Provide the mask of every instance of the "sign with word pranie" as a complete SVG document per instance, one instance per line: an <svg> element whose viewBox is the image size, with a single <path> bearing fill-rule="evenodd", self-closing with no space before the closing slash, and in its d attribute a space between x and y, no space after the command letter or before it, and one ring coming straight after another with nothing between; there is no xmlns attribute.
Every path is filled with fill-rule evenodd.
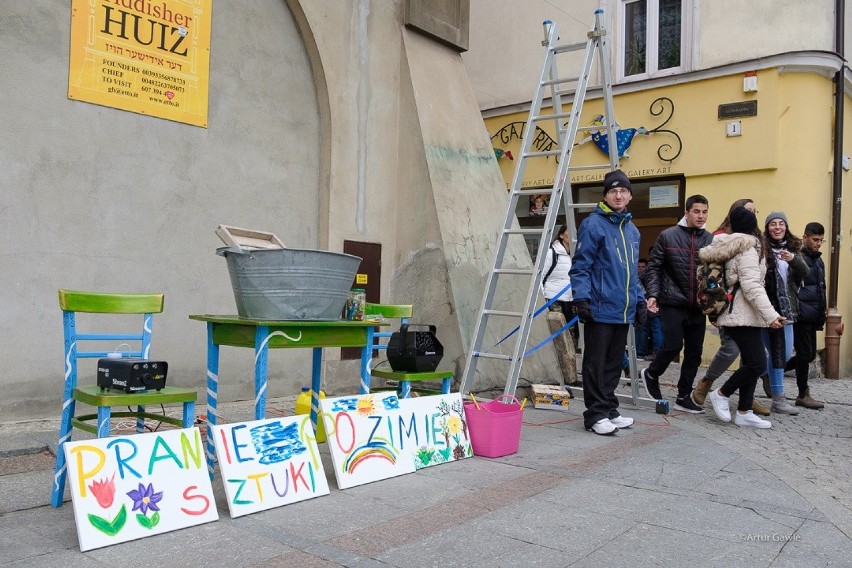
<svg viewBox="0 0 852 568"><path fill-rule="evenodd" d="M408 473L414 472L414 444L408 444L404 448L397 433L399 414L399 400L395 393L378 392L354 396L320 399L328 446L331 456L338 487L343 489Z"/></svg>
<svg viewBox="0 0 852 568"><path fill-rule="evenodd" d="M298 415L210 427L214 442L231 517L236 517L328 494L329 489L309 415Z"/></svg>
<svg viewBox="0 0 852 568"><path fill-rule="evenodd" d="M212 0L72 0L71 33L68 98L204 127L207 125L211 15Z"/></svg>
<svg viewBox="0 0 852 568"><path fill-rule="evenodd" d="M419 469L471 457L473 452L460 392L438 395L400 399L400 414L397 424L397 436L403 449L409 446L414 448L415 468Z"/></svg>
<svg viewBox="0 0 852 568"><path fill-rule="evenodd" d="M217 520L218 516L199 429L191 428L69 442L63 445L68 466L68 477L81 552Z"/></svg>

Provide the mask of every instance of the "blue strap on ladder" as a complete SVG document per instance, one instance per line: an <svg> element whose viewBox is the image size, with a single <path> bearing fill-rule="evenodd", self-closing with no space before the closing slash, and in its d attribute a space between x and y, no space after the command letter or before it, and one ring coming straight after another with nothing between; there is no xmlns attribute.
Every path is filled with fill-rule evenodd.
<svg viewBox="0 0 852 568"><path fill-rule="evenodd" d="M525 356L535 351L552 340L561 333L576 323L579 319L575 316L565 326L537 345L525 352ZM566 292L571 288L570 282L552 298L534 312L533 319L539 315L555 302ZM485 352L489 352L520 330L520 326L517 326Z"/></svg>

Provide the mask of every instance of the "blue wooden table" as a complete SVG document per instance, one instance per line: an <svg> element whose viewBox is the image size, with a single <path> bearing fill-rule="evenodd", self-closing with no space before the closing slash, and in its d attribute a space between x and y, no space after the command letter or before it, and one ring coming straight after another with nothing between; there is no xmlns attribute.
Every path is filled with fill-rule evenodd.
<svg viewBox="0 0 852 568"><path fill-rule="evenodd" d="M322 349L326 347L362 347L360 371L360 393L370 393L370 364L375 326L390 325L386 322L337 320L331 321L279 320L265 320L245 318L234 315L189 315L190 319L207 322L207 414L208 430L206 451L209 473L213 478L215 451L209 426L217 424L219 353L220 346L246 347L255 349L255 420L265 419L267 392L267 372L268 348L313 348L311 420L316 430L321 385Z"/></svg>

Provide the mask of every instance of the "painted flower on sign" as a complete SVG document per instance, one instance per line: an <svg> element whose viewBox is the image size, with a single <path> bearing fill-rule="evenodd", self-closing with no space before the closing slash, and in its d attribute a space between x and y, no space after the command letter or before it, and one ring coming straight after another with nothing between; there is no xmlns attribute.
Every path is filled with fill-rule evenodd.
<svg viewBox="0 0 852 568"><path fill-rule="evenodd" d="M113 475L108 481L106 477L99 481L96 480L88 486L95 497L99 506L102 508L107 509L113 505L116 489L114 480L115 476L115 472Z"/></svg>
<svg viewBox="0 0 852 568"><path fill-rule="evenodd" d="M133 511L139 510L143 515L147 514L148 509L155 511L160 511L158 503L163 497L163 492L154 492L153 484L144 485L140 482L138 489L130 491L126 494L134 501Z"/></svg>

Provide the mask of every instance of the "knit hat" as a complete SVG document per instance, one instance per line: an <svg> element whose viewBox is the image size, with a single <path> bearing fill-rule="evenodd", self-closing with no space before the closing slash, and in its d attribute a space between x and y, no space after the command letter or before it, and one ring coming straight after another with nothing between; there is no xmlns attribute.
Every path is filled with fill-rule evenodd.
<svg viewBox="0 0 852 568"><path fill-rule="evenodd" d="M744 207L737 207L731 211L729 216L731 232L736 233L753 234L757 228L757 222L755 214Z"/></svg>
<svg viewBox="0 0 852 568"><path fill-rule="evenodd" d="M772 211L766 218L764 225L767 226L772 220L779 219L783 220L788 227L789 225L785 212Z"/></svg>
<svg viewBox="0 0 852 568"><path fill-rule="evenodd" d="M629 190L632 196L632 186L626 174L620 170L614 170L607 173L604 179L604 187L603 191L604 195L612 188L621 187Z"/></svg>

